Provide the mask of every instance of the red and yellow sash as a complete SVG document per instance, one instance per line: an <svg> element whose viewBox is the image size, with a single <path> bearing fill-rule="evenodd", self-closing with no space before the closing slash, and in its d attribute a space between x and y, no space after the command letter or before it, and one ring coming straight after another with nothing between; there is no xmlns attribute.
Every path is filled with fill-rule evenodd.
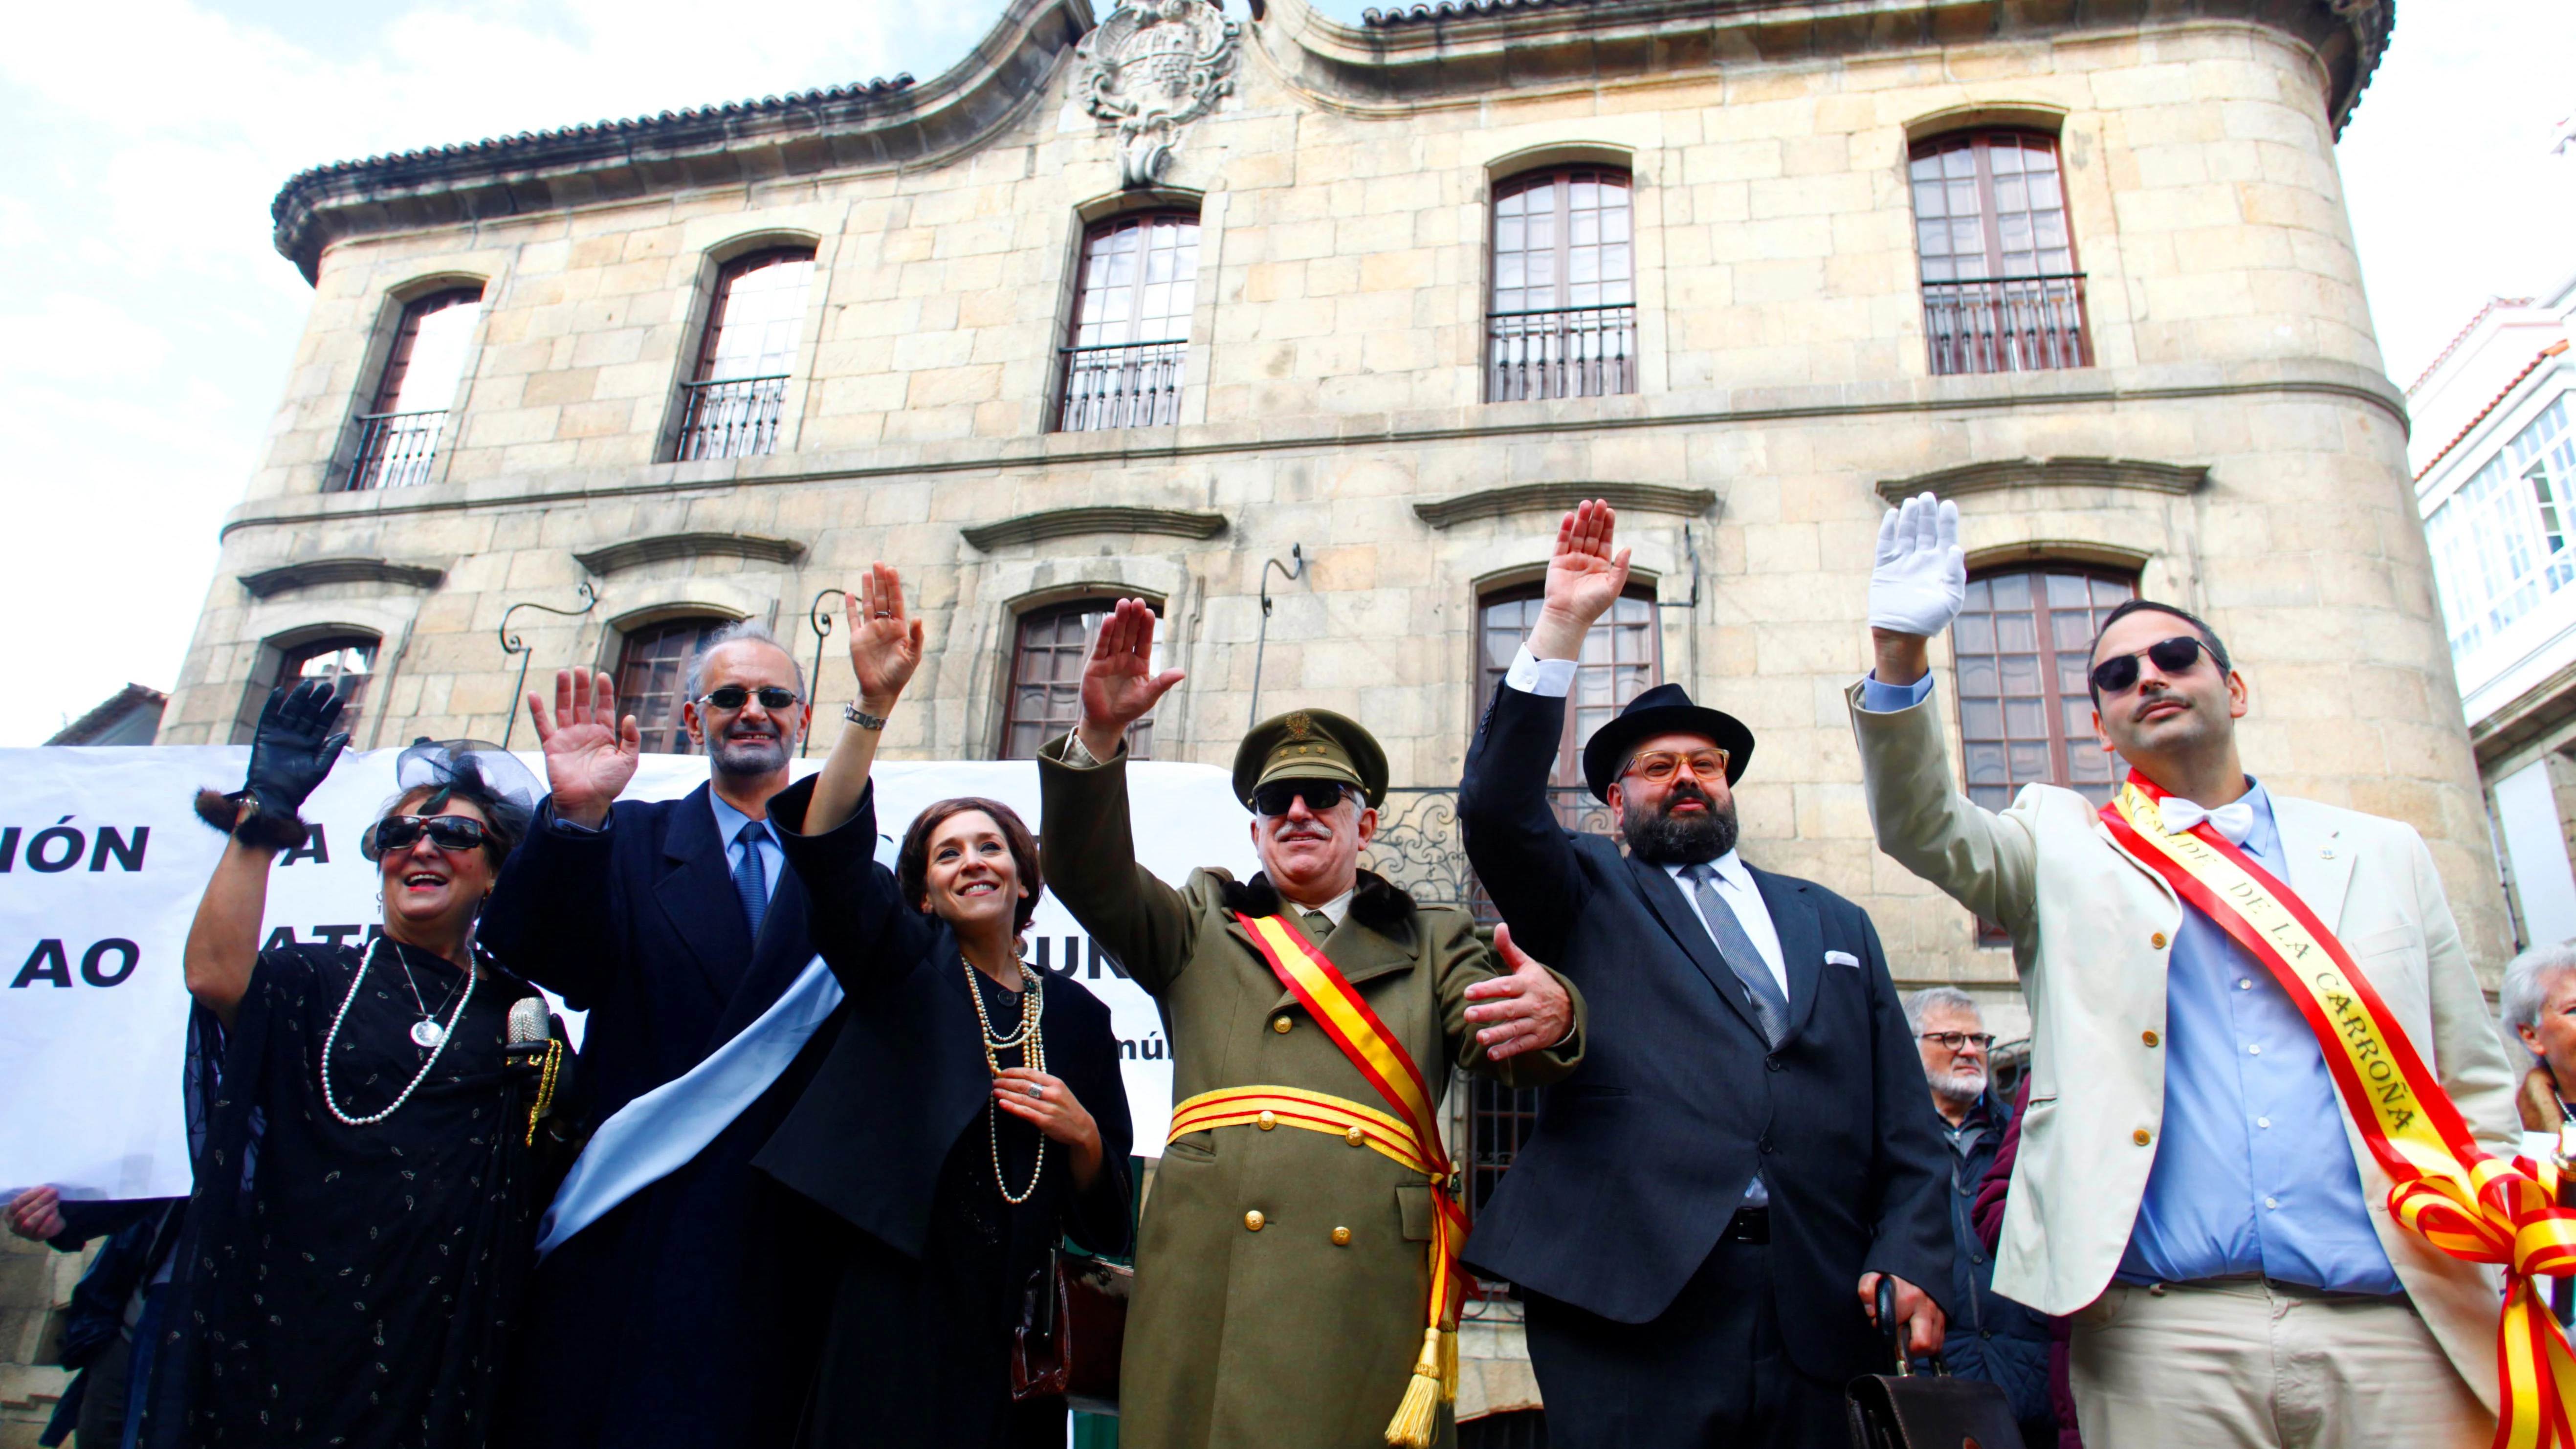
<svg viewBox="0 0 2576 1449"><path fill-rule="evenodd" d="M1385 1435L1388 1444L1420 1449L1432 1443L1436 1402L1455 1400L1455 1334L1464 1289L1458 1259L1468 1228L1463 1211L1448 1192L1454 1173L1438 1129L1435 1099L1410 1055L1338 969L1299 931L1279 916L1254 917L1236 914L1274 973L1393 1111L1384 1112L1323 1093L1281 1086L1250 1086L1203 1093L1175 1107L1168 1139L1221 1126L1251 1125L1263 1130L1286 1126L1340 1135L1354 1145L1365 1145L1427 1177L1434 1212L1429 1257L1428 1327L1403 1400Z"/></svg>
<svg viewBox="0 0 2576 1449"><path fill-rule="evenodd" d="M2455 1105L2337 938L2288 887L2204 822L2185 834L2167 835L2159 811L2166 793L2134 773L2101 815L2117 842L2163 877L2183 899L2209 916L2274 975L2308 1020L2357 1130L2392 1181L2388 1207L2396 1219L2454 1258L2507 1265L2507 1290L2499 1330L2499 1420L2495 1449L2576 1449L2569 1413L2576 1400L2576 1359L2533 1277L2576 1271L2576 1210L2557 1208L2555 1166L2500 1161L2480 1149Z"/></svg>

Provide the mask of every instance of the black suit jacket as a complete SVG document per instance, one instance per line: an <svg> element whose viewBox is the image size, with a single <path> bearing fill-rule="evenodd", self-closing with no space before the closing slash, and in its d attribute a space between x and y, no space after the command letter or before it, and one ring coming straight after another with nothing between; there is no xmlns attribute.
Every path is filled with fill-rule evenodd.
<svg viewBox="0 0 2576 1449"><path fill-rule="evenodd" d="M801 834L815 776L774 796L769 807L783 847L816 901L810 921L817 948L849 994L849 1010L840 1036L802 1098L753 1164L906 1255L922 1256L941 1170L963 1133L973 1132L980 1152L992 1078L979 1043L981 1030L955 936L945 924L900 900L893 873L873 859L878 827L872 786L849 821L822 835ZM1097 1253L1125 1253L1128 1223L1126 1176L1132 1133L1110 1009L1076 980L1050 974L1045 983L1041 1024L1048 1066L1093 1116L1103 1142L1104 1169L1089 1194L1074 1195L1066 1153L1047 1154L1039 1207L1059 1211L1078 1240Z"/></svg>
<svg viewBox="0 0 2576 1449"><path fill-rule="evenodd" d="M1479 1215L1465 1257L1480 1270L1618 1322L1647 1323L1665 1310L1710 1253L1758 1168L1770 1192L1773 1290L1786 1349L1802 1372L1834 1382L1867 1371L1883 1357L1855 1292L1863 1272L1893 1272L1944 1302L1951 1278L1946 1163L1918 1054L1867 914L1818 884L1752 870L1779 937L1789 980L1790 1031L1776 1052L1766 1045L1745 994L1692 905L1664 869L1625 856L1609 841L1562 830L1546 798L1566 702L1502 687L1469 754L1459 808L1469 857L1520 946L1574 980L1590 1008L1587 1060L1568 1081L1543 1090L1536 1131Z"/></svg>
<svg viewBox="0 0 2576 1449"><path fill-rule="evenodd" d="M719 1445L790 1442L813 1369L843 1240L840 1228L814 1204L750 1169L750 1160L800 1096L838 1031L837 1013L769 1089L689 1163L614 1209L549 1255L532 1281L495 1418L494 1445ZM776 885L756 942L744 917L705 785L678 801L617 802L609 828L589 833L558 824L549 802L503 868L477 937L505 965L589 1012L583 1042L584 1128L687 1071L765 1012L813 959L805 890L791 865Z"/></svg>

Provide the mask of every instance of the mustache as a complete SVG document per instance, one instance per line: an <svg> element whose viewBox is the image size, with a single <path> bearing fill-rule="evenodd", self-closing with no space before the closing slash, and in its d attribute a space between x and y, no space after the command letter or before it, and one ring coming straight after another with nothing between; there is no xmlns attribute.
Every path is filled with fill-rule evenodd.
<svg viewBox="0 0 2576 1449"><path fill-rule="evenodd" d="M1678 805L1687 801L1696 801L1714 811L1715 801L1694 779L1677 780L1669 792L1662 808L1662 813L1669 815Z"/></svg>

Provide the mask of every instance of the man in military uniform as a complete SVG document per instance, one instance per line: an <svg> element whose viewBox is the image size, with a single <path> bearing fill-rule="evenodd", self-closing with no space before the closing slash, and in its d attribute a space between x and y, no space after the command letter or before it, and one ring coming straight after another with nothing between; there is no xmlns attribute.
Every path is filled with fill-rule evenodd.
<svg viewBox="0 0 2576 1449"><path fill-rule="evenodd" d="M1079 728L1041 749L1043 875L1078 920L1159 1001L1174 1052L1175 1121L1145 1214L1123 1364L1121 1442L1134 1449L1454 1443L1454 1425L1438 1386L1444 1343L1426 1330L1455 1327L1456 1210L1443 1198L1446 1155L1407 1127L1433 1118L1452 1064L1526 1086L1562 1079L1580 1059L1580 1003L1561 977L1503 945L1503 961L1477 939L1465 910L1421 904L1357 864L1387 782L1384 752L1359 724L1323 710L1296 711L1256 726L1237 752L1233 775L1264 870L1247 882L1202 868L1178 891L1136 866L1130 832L1122 736L1181 675L1149 672L1154 616L1141 601L1122 601L1103 625L1085 669ZM1408 1116L1409 1077L1428 1093Z"/></svg>

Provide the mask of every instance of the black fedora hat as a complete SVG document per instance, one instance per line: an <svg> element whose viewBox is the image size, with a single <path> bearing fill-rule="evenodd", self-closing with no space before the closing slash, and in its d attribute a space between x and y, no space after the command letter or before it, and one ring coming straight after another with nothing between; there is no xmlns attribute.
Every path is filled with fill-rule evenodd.
<svg viewBox="0 0 2576 1449"><path fill-rule="evenodd" d="M1641 693L1614 719L1598 728L1584 746L1583 763L1586 782L1593 794L1606 803L1607 792L1638 741L1676 732L1703 736L1728 753L1727 782L1731 788L1745 771L1755 746L1754 737L1746 726L1726 713L1694 704L1680 684L1666 683Z"/></svg>

